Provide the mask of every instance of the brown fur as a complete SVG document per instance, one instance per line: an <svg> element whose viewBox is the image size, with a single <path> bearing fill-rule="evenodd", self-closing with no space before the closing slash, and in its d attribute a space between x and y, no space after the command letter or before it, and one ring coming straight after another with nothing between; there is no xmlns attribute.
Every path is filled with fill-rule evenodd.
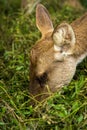
<svg viewBox="0 0 87 130"><path fill-rule="evenodd" d="M84 14L86 15L84 15L80 18L73 22L71 23L73 24L71 24L74 30L76 38L76 44L75 48L74 53L76 56L80 56L85 52L87 52L87 13Z"/></svg>
<svg viewBox="0 0 87 130"><path fill-rule="evenodd" d="M30 61L31 59L30 72L30 85L29 90L32 95L38 100L41 101L51 94L52 93L58 91L59 89L60 88L70 83L75 73L77 64L78 64L80 60L81 58L81 60L87 56L87 13L83 16L72 23L71 24L72 27L75 33L76 39L74 54L70 56L67 56L65 60L62 62L58 62L54 57L55 50L54 49L54 42L52 37L53 33L53 28L52 23L48 14L46 11L45 7L43 7L40 3L37 7L36 12L38 17L37 18L37 26L41 32L42 34L42 38L35 44L31 50L31 56ZM41 11L42 9L42 14L40 11L39 13L39 9ZM45 20L45 15L46 17L47 20Z"/></svg>

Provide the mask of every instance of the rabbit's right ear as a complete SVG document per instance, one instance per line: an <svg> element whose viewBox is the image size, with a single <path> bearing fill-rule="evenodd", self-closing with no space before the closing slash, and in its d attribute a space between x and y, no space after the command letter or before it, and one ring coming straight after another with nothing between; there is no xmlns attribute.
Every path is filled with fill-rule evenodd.
<svg viewBox="0 0 87 130"><path fill-rule="evenodd" d="M38 28L42 34L42 37L46 35L47 33L52 31L53 33L53 25L48 12L47 10L43 5L39 4L38 4L36 8L36 24Z"/></svg>
<svg viewBox="0 0 87 130"><path fill-rule="evenodd" d="M70 45L70 46L72 50L75 46L76 40L74 31L72 27L72 26L67 23L63 23L60 25L55 29L53 34L54 48L56 48L56 49L62 46L63 47L65 45ZM69 47L68 49L70 49Z"/></svg>

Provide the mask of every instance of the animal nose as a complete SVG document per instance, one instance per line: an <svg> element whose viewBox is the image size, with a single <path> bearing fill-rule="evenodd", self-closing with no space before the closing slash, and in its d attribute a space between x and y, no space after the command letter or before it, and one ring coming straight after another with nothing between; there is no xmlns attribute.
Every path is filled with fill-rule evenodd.
<svg viewBox="0 0 87 130"><path fill-rule="evenodd" d="M40 87L44 87L47 81L47 74L45 72L43 75L36 77L37 82L39 83Z"/></svg>

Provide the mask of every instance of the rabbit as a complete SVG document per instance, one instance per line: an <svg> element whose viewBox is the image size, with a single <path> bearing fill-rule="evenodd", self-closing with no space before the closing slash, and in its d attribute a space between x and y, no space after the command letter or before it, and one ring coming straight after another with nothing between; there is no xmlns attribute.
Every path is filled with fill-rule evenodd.
<svg viewBox="0 0 87 130"><path fill-rule="evenodd" d="M72 80L74 75L75 75L77 65L87 56L87 13L86 13L81 17L77 19L70 24L69 24L66 22L64 22L59 25L55 28L53 26L51 19L47 10L42 4L38 4L36 8L36 23L37 27L41 33L42 35L40 40L38 40L32 48L30 54L30 82L29 91L32 96L38 101L41 101L45 99L51 95L51 94L56 92L64 86L68 85L71 81Z"/></svg>

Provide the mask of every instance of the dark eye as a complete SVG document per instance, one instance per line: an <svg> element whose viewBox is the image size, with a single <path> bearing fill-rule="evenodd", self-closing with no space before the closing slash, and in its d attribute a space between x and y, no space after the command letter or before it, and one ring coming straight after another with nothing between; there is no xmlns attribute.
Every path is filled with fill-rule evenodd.
<svg viewBox="0 0 87 130"><path fill-rule="evenodd" d="M36 79L39 83L42 88L46 83L47 81L47 73L43 73L43 75L36 77Z"/></svg>

